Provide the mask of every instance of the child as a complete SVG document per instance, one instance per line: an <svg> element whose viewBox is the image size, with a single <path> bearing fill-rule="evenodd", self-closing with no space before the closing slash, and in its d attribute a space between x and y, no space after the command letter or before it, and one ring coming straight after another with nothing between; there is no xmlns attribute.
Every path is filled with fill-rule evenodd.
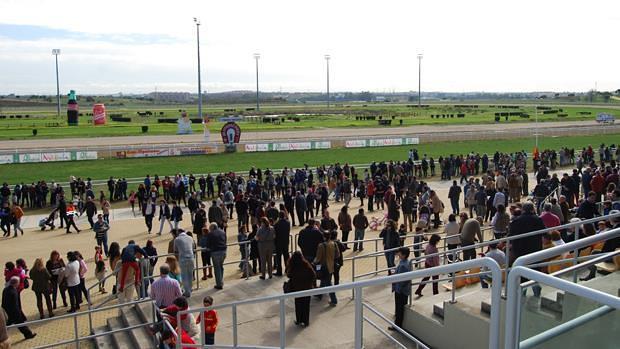
<svg viewBox="0 0 620 349"><path fill-rule="evenodd" d="M201 322L204 317L204 323L205 343L203 344L210 345L215 345L215 333L217 328L218 322L218 318L216 310L209 309L200 314L196 320L197 324ZM211 307L213 304L213 299L209 296L205 296L203 300L203 307Z"/></svg>
<svg viewBox="0 0 620 349"><path fill-rule="evenodd" d="M409 280L404 281L392 284L392 291L394 292L395 302L395 325L401 328L404 316L404 309L411 291L411 281ZM400 247L397 252L399 257L399 263L396 268L395 274L410 272L411 268L408 258L410 254L409 248L405 247ZM388 327L389 330L397 330L393 327Z"/></svg>
<svg viewBox="0 0 620 349"><path fill-rule="evenodd" d="M249 254L250 250L250 244L244 242L248 241L248 236L246 230L246 228L243 224L239 229L237 239L239 243L239 247L241 256L241 260L239 264L239 268L243 273L241 278L245 278L249 276L249 265L246 260Z"/></svg>
<svg viewBox="0 0 620 349"><path fill-rule="evenodd" d="M430 268L434 267L439 266L439 255L431 256L430 255L438 253L437 244L440 240L440 236L436 234L432 234L428 243L425 250L425 253L427 256L425 260L425 268ZM422 291L425 286L425 282L429 280L431 276L425 276L421 281L415 293L418 297L422 297ZM434 281L433 284L433 294L435 295L439 293L438 288L438 282ZM439 279L439 275L432 275L432 279L435 280Z"/></svg>
<svg viewBox="0 0 620 349"><path fill-rule="evenodd" d="M99 291L102 295L107 293L105 289L105 280L104 282L106 271L106 267L105 262L101 259L96 259L96 262L95 275L99 283L98 282Z"/></svg>
<svg viewBox="0 0 620 349"><path fill-rule="evenodd" d="M99 261L103 261L103 257L102 250L100 246L95 246L95 253L94 260L96 264Z"/></svg>

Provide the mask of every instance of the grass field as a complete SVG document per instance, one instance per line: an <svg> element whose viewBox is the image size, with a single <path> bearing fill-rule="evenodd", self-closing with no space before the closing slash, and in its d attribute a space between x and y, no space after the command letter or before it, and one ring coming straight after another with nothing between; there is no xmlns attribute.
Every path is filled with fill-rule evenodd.
<svg viewBox="0 0 620 349"><path fill-rule="evenodd" d="M381 127L376 120L356 120L356 117L372 115L386 119L392 119L392 127L399 127L401 119L403 125L481 124L495 122L495 113L522 112L530 116L526 118L517 116L501 117L501 123L510 122L533 122L536 114L534 105L520 105L518 109L506 109L491 105L481 105L477 108L460 107L453 105L431 105L427 108L410 108L403 104L360 103L334 106L328 110L323 106L315 105L274 105L261 108L261 113L276 114L280 116L279 124L242 121L240 125L243 131L299 130L320 128L369 127ZM180 109L187 110L191 115L196 113L194 105L156 106L135 105L130 107L124 106L108 106L108 114L121 114L132 119L131 122L116 122L108 120L108 125L95 127L89 124L90 117L82 116L78 127L67 127L65 115L58 119L50 108L6 108L0 114L7 117L19 115L22 118L12 118L0 119L0 140L33 139L33 129L37 129L37 138L97 137L110 136L130 136L176 134L177 124L165 124L157 123L157 118L178 118ZM565 121L594 120L597 113L604 112L620 114L614 107L586 106L556 106L557 114L544 114L538 110L538 121ZM255 111L246 111L244 106L228 107L206 107L206 112L215 118L226 115L236 114L253 115ZM208 126L211 132L218 132L224 123L214 120ZM158 116L146 117L137 116L137 111L150 110ZM202 124L192 124L194 132L202 132ZM149 127L147 134L142 132L143 124ZM235 112L224 112L233 108ZM457 114L465 114L460 119ZM298 117L298 121L288 119ZM442 115L437 118L430 115ZM27 120L24 115L30 115ZM559 114L566 115L558 118Z"/></svg>
<svg viewBox="0 0 620 349"><path fill-rule="evenodd" d="M148 174L171 175L179 172L188 173L217 173L227 171L245 171L254 166L264 169L266 168L299 167L305 164L312 166L337 162L355 164L364 164L374 161L405 160L410 146L377 148L315 150L309 151L285 152L220 154L201 156L171 157L136 159L112 159L75 162L65 162L0 165L0 180L11 183L36 181L42 179L66 182L71 175L100 179L104 179L110 176L131 178L144 176ZM530 153L534 146L534 139L521 139L477 141L468 141L422 144L414 147L420 152L436 158L442 155L463 154L471 151L490 154L497 150L508 152L524 150ZM601 143L610 144L620 144L620 134L595 136L551 137L539 139L540 149L558 149L563 146L579 148L589 145L597 146Z"/></svg>

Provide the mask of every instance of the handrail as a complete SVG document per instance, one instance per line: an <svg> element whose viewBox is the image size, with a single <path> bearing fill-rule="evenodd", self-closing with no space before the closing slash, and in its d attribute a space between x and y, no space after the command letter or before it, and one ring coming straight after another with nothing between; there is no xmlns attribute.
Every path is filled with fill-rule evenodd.
<svg viewBox="0 0 620 349"><path fill-rule="evenodd" d="M508 287L506 308L505 333L504 349L514 349L518 347L518 335L519 329L517 325L520 314L519 310L521 282L520 281L521 277L533 280L537 282L552 286L554 288L585 298L590 299L596 302L616 309L620 309L620 298L615 296L552 276L540 272L523 266L515 266L509 274L507 280Z"/></svg>
<svg viewBox="0 0 620 349"><path fill-rule="evenodd" d="M422 347L424 349L430 349L429 347L413 336L399 327L397 325L382 314L368 303L363 301L363 306L371 312L380 318L391 326L399 333L407 338L416 344L416 348ZM396 343L400 345L404 348L407 348L404 346L394 338L366 317L364 315L364 320L370 324L385 335Z"/></svg>
<svg viewBox="0 0 620 349"><path fill-rule="evenodd" d="M382 277L370 280L366 280L301 291L242 300L206 307L201 307L177 312L178 322L181 315L209 310L236 307L242 305L271 302L282 302L289 299L342 291L354 289L356 294L355 298L356 316L355 347L361 349L362 345L361 331L358 327L363 320L362 315L362 288L366 287L389 284L421 278L428 276L445 273L452 273L474 267L487 267L495 280L501 279L501 273L498 263L489 257L485 257L442 266L434 268L417 270L405 273ZM491 307L491 313L489 339L489 348L499 348L499 307ZM491 285L492 291L492 302L498 305L501 293L501 285L495 283ZM192 345L182 344L184 348L201 347L201 344ZM280 332L285 331L284 321L280 320ZM177 348L181 348L181 343L177 343ZM233 323L233 327L237 327L237 323Z"/></svg>
<svg viewBox="0 0 620 349"><path fill-rule="evenodd" d="M519 349L527 349L534 348L556 337L609 313L615 310L614 308L605 305L580 316L531 337L520 342Z"/></svg>
<svg viewBox="0 0 620 349"><path fill-rule="evenodd" d="M74 333L75 337L72 339L38 347L39 349L48 348L74 343L79 347L79 342L85 340L96 338L102 336L125 331L149 325L149 323L131 326L126 327L122 329L108 331L96 334L93 333L92 328L92 324L90 324L91 328L90 335L80 337L78 332L77 319L80 316L90 316L94 313L104 311L125 307L135 306L135 305L148 302L153 303L154 301L148 298L128 302L99 308L89 309L85 311L72 313L43 319L29 321L18 324L9 325L6 329L18 328L24 326L29 326L38 325L49 322L66 319L73 319L74 325Z"/></svg>

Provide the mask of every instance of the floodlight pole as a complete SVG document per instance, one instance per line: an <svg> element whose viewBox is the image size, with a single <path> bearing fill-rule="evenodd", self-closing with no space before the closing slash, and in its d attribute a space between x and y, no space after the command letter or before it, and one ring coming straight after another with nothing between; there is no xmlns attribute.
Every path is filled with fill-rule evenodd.
<svg viewBox="0 0 620 349"><path fill-rule="evenodd" d="M331 56L328 54L325 55L326 65L326 76L327 76L326 80L327 100L327 108L331 107L330 106L330 82L329 67L329 63Z"/></svg>
<svg viewBox="0 0 620 349"><path fill-rule="evenodd" d="M55 57L55 63L56 77L57 97L57 117L61 118L60 117L60 108L61 110L60 103L59 82L59 81L58 58L57 58L60 53L60 49L54 49L53 48L52 53Z"/></svg>
<svg viewBox="0 0 620 349"><path fill-rule="evenodd" d="M198 67L197 71L198 75L198 113L200 118L204 117L203 116L202 111L202 102L201 79L201 71L200 48L200 34L199 30L200 22L196 17L194 17L194 21L196 25L197 52L197 61Z"/></svg>
<svg viewBox="0 0 620 349"><path fill-rule="evenodd" d="M255 53L254 56L255 60L256 74L256 110L258 111L260 110L259 97L259 61L260 55L259 53Z"/></svg>
<svg viewBox="0 0 620 349"><path fill-rule="evenodd" d="M420 110L421 106L421 63L423 56L422 54L418 54L417 56L418 60L418 111Z"/></svg>

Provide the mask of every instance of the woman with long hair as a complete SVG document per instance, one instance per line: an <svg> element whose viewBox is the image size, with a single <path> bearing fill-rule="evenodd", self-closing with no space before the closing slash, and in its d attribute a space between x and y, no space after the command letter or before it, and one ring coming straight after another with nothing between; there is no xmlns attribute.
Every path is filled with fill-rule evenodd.
<svg viewBox="0 0 620 349"><path fill-rule="evenodd" d="M289 279L287 292L293 292L311 289L315 287L316 279L316 275L314 270L310 263L305 259L300 251L295 251L291 256L284 271ZM310 304L311 296L295 298L295 309L296 317L295 324L301 326L305 327L309 325Z"/></svg>
<svg viewBox="0 0 620 349"><path fill-rule="evenodd" d="M45 266L44 266L42 258L37 258L34 263L29 275L32 282L32 290L35 294L37 301L37 306L41 320L44 318L43 304L43 297L45 300L49 316L49 317L53 317L52 304L50 296L51 282L52 276Z"/></svg>
<svg viewBox="0 0 620 349"><path fill-rule="evenodd" d="M112 294L116 294L117 287L118 281L118 272L120 269L121 263L117 263L121 260L121 251L120 246L118 242L111 242L108 253L108 259L110 267L111 272L116 275L116 281L113 286L112 290ZM118 265L118 270L117 268Z"/></svg>
<svg viewBox="0 0 620 349"><path fill-rule="evenodd" d="M181 284L182 284L181 271L177 258L174 256L168 256L166 259L165 263L169 266L170 270L169 277L170 277L176 280Z"/></svg>
<svg viewBox="0 0 620 349"><path fill-rule="evenodd" d="M58 251L53 250L50 255L49 259L46 263L46 268L51 275L50 282L50 288L52 299L53 309L57 309L57 297L59 289L63 303L63 307L67 307L66 292L66 288L63 283L64 279L64 274L65 263L61 257Z"/></svg>

